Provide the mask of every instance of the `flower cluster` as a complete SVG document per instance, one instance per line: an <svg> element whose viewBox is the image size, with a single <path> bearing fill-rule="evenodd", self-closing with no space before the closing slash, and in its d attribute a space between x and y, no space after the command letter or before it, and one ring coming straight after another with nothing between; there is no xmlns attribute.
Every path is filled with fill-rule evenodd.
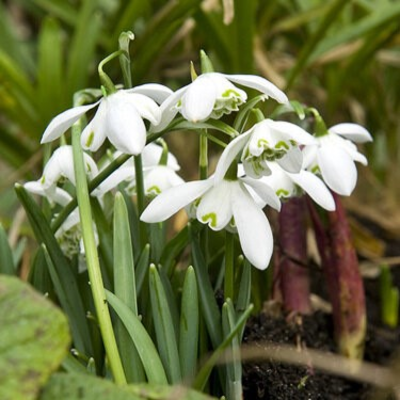
<svg viewBox="0 0 400 400"><path fill-rule="evenodd" d="M363 142L371 140L370 133L357 124L345 123L317 132L310 132L291 122L258 116L258 122L249 127L249 113L236 135L224 149L213 174L206 179L186 183L177 174L179 167L177 160L168 150L162 138L158 143L150 142L149 137L160 138L176 120L186 120L193 130L197 124L218 119L227 114L250 112L245 106L249 97L244 88L254 89L261 93L262 101L269 98L291 109L286 95L272 83L262 77L250 75L229 75L213 72L205 72L194 79L192 83L174 92L162 85L148 84L129 89L116 90L92 104L80 105L62 113L52 120L42 137L42 143L50 142L58 138L84 115L97 107L97 111L82 131L81 142L83 149L93 152L98 151L107 138L114 148L110 156L111 160L122 154L142 157L144 190L148 197L155 197L141 215L141 220L148 223L165 221L182 208L190 208L190 216L216 231L226 229L237 232L244 256L258 269L265 269L269 264L273 249L273 235L263 207L267 205L279 211L283 200L306 193L319 205L329 211L336 209L330 189L342 195L351 195L357 180L356 161L366 165L367 161L352 142ZM75 183L71 146L63 146L56 150L46 166L40 181L27 183L25 187L32 192L47 196L53 203L65 205L72 197L58 186L61 177ZM104 180L91 194L100 198L123 182L127 191L133 195L136 190L136 173L132 157ZM85 154L86 171L90 180L99 172L90 155ZM77 215L73 213L63 226L63 232L78 224Z"/></svg>

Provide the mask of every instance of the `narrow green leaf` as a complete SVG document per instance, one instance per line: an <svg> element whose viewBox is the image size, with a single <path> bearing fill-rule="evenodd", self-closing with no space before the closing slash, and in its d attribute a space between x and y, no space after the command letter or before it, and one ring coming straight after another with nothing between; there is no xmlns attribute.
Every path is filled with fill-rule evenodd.
<svg viewBox="0 0 400 400"><path fill-rule="evenodd" d="M56 370L67 354L70 340L67 321L61 311L28 285L15 277L1 276L0 283L0 398L6 400L32 400L36 399L42 386L48 379L52 372Z"/></svg>
<svg viewBox="0 0 400 400"><path fill-rule="evenodd" d="M322 19L314 33L309 37L306 43L302 49L298 57L297 61L295 65L290 72L287 83L287 89L289 89L293 84L298 75L300 74L303 68L306 64L315 47L319 44L321 40L325 35L329 28L334 22L337 16L343 8L348 4L348 0L333 0L330 7Z"/></svg>
<svg viewBox="0 0 400 400"><path fill-rule="evenodd" d="M61 29L57 21L52 18L45 18L42 24L39 36L38 51L37 80L37 102L43 124L47 124L52 118L66 107L69 101L63 95L63 57L62 34Z"/></svg>
<svg viewBox="0 0 400 400"><path fill-rule="evenodd" d="M74 92L87 86L88 69L95 57L95 48L100 36L102 24L102 19L97 6L97 1L87 0L82 3L76 22L76 26L70 47L68 60L66 81L68 82L69 92L68 98L71 98Z"/></svg>
<svg viewBox="0 0 400 400"><path fill-rule="evenodd" d="M19 199L24 207L38 243L44 243L57 273L63 292L67 294L66 303L64 308L69 318L75 346L89 354L93 354L93 351L90 340L89 330L81 297L75 277L70 268L68 263L63 254L42 212L32 198L20 184L15 184L15 190Z"/></svg>
<svg viewBox="0 0 400 400"><path fill-rule="evenodd" d="M353 21L339 30L336 30L335 33L325 38L319 42L317 47L309 59L309 63L312 63L327 52L340 45L360 38L373 31L380 32L382 27L384 28L394 21L398 21L400 14L400 4L395 2L392 2L380 5L376 4L372 12L367 16L357 21Z"/></svg>
<svg viewBox="0 0 400 400"><path fill-rule="evenodd" d="M12 250L9 244L7 235L1 223L0 224L0 274L12 275L16 275L17 272L14 263L13 259Z"/></svg>
<svg viewBox="0 0 400 400"><path fill-rule="evenodd" d="M196 272L199 293L201 301L202 313L214 348L217 348L220 344L222 340L221 321L221 316L211 284L206 263L205 264L204 256L201 251L198 238L193 231L191 225L189 225L189 230L191 238L192 255L193 259L193 265Z"/></svg>
<svg viewBox="0 0 400 400"><path fill-rule="evenodd" d="M32 262L28 279L29 283L37 290L42 293L52 298L54 297L54 287L47 264L45 256L45 246L40 246L37 251Z"/></svg>
<svg viewBox="0 0 400 400"><path fill-rule="evenodd" d="M229 348L228 355L233 361L225 365L227 373L226 386L226 397L230 399L241 399L242 395L242 386L241 382L242 378L242 369L240 355L240 343L239 339L240 331L232 338ZM231 300L227 299L223 306L222 311L223 332L225 337L229 335L235 327L236 320L235 311Z"/></svg>
<svg viewBox="0 0 400 400"><path fill-rule="evenodd" d="M194 378L197 367L198 355L199 327L199 303L196 277L193 267L189 266L186 273L182 292L180 321L179 344L179 352L182 378L190 380Z"/></svg>
<svg viewBox="0 0 400 400"><path fill-rule="evenodd" d="M85 375L89 375L89 373L82 363L77 360L72 354L68 354L66 358L63 361L61 366L66 372L82 374L85 376Z"/></svg>
<svg viewBox="0 0 400 400"><path fill-rule="evenodd" d="M137 317L138 313L134 263L128 214L124 199L121 193L117 193L115 197L114 210L114 293L125 305L129 307ZM139 382L145 379L143 368L137 351L127 330L119 319L115 327L116 338L125 372L128 382Z"/></svg>
<svg viewBox="0 0 400 400"><path fill-rule="evenodd" d="M163 365L158 354L158 352L152 340L139 319L125 304L112 293L106 289L107 300L118 316L124 324L132 339L138 352L148 379L149 383L154 384L168 384Z"/></svg>
<svg viewBox="0 0 400 400"><path fill-rule="evenodd" d="M143 250L137 263L136 272L136 288L137 294L138 296L141 292L149 266L150 252L150 246L148 243L143 249Z"/></svg>
<svg viewBox="0 0 400 400"><path fill-rule="evenodd" d="M237 298L236 305L236 310L239 312L246 310L250 303L251 289L251 265L248 260L241 257L242 263L241 262L242 271Z"/></svg>
<svg viewBox="0 0 400 400"><path fill-rule="evenodd" d="M215 365L220 361L222 356L224 352L238 333L243 327L251 313L254 307L251 304L246 311L241 315L227 337L223 341L213 353L207 360L202 367L198 373L192 387L199 390L203 389L209 378L211 372Z"/></svg>
<svg viewBox="0 0 400 400"><path fill-rule="evenodd" d="M181 381L181 372L176 337L172 318L165 292L155 265L150 265L149 276L149 285L152 311L158 347L161 359L163 363L168 379L171 384L177 383Z"/></svg>
<svg viewBox="0 0 400 400"><path fill-rule="evenodd" d="M63 21L72 26L76 24L77 17L77 13L76 9L73 5L69 3L64 0L28 0L31 2L36 4L48 13L55 16L59 18Z"/></svg>

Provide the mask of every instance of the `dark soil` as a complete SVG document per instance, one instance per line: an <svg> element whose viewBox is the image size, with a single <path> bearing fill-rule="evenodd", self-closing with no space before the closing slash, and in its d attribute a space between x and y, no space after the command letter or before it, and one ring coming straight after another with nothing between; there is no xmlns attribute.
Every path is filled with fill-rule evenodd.
<svg viewBox="0 0 400 400"><path fill-rule="evenodd" d="M375 400L376 396L371 393L373 388L369 385L303 367L271 362L244 364L243 388L244 392L244 399L249 400L265 399L278 400L306 399L313 400L335 400L339 399L360 400L368 399ZM273 316L265 312L251 319L247 325L244 336L244 342L248 344L255 344L259 342L282 343L316 349L329 352L337 352L333 336L333 328L331 315L319 311L311 315L300 318L288 318L288 316ZM386 366L400 346L400 329L395 330L384 327L380 320L378 280L366 280L365 289L367 301L368 325L364 360ZM400 288L400 267L393 268L394 281ZM385 400L394 399L394 397L386 396Z"/></svg>

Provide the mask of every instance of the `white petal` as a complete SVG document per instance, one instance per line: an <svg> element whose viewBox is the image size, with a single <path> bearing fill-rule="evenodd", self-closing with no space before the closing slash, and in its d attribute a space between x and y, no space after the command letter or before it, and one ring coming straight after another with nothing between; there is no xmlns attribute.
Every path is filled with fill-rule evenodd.
<svg viewBox="0 0 400 400"><path fill-rule="evenodd" d="M194 123L206 120L212 113L217 96L215 84L214 83L212 77L206 75L200 76L193 81L188 87L181 100L182 104L180 111L184 118Z"/></svg>
<svg viewBox="0 0 400 400"><path fill-rule="evenodd" d="M289 102L286 94L279 89L272 83L266 79L259 76L251 75L231 75L223 74L226 78L233 82L240 84L247 87L255 89L283 104Z"/></svg>
<svg viewBox="0 0 400 400"><path fill-rule="evenodd" d="M134 106L142 118L144 118L151 122L153 125L157 125L161 120L161 112L159 107L155 101L148 97L142 94L132 93L132 94L124 96L125 98L122 100L129 102L133 106Z"/></svg>
<svg viewBox="0 0 400 400"><path fill-rule="evenodd" d="M247 142L250 136L251 132L250 130L231 141L222 153L217 165L214 176L215 182L218 182L222 180L230 166Z"/></svg>
<svg viewBox="0 0 400 400"><path fill-rule="evenodd" d="M91 194L94 196L101 196L118 186L120 183L126 180L133 180L135 177L135 170L132 165L127 167L121 166L104 180Z"/></svg>
<svg viewBox="0 0 400 400"><path fill-rule="evenodd" d="M303 156L303 163L302 167L305 168L313 168L317 162L317 154L319 146L317 145L307 145L309 146L305 146L302 150Z"/></svg>
<svg viewBox="0 0 400 400"><path fill-rule="evenodd" d="M186 183L169 189L157 196L147 207L141 215L140 219L145 222L152 223L164 221L181 209L201 196L213 185L213 181L209 179L202 181L195 181Z"/></svg>
<svg viewBox="0 0 400 400"><path fill-rule="evenodd" d="M284 169L284 170L290 173L297 173L301 170L303 162L303 154L299 147L291 147L287 153L286 154L286 155L279 159L274 160Z"/></svg>
<svg viewBox="0 0 400 400"><path fill-rule="evenodd" d="M175 92L171 95L162 103L160 108L161 114L161 118L160 122L156 125L152 125L150 129L151 132L159 132L165 129L170 123L174 118L178 112L178 108L176 107L183 94L184 94L188 87L188 85Z"/></svg>
<svg viewBox="0 0 400 400"><path fill-rule="evenodd" d="M107 134L107 123L108 105L108 101L105 97L101 102L97 111L93 118L84 129L81 135L81 144L83 149L92 151L93 152L97 151L104 142L106 138Z"/></svg>
<svg viewBox="0 0 400 400"><path fill-rule="evenodd" d="M231 201L232 195L238 183L237 181L229 181L223 180L202 196L197 209L196 216L199 221L203 223L207 223L211 229L218 231L224 228L229 223L232 218Z"/></svg>
<svg viewBox="0 0 400 400"><path fill-rule="evenodd" d="M45 189L46 189L55 184L56 184L60 177L65 177L75 184L75 179L72 146L66 145L62 146L55 150L44 168L43 175L43 185Z"/></svg>
<svg viewBox="0 0 400 400"><path fill-rule="evenodd" d="M255 203L248 193L242 192L236 195L232 202L232 208L236 226L237 228L242 249L245 256L249 261L253 265L262 271L268 267L272 255L273 247L273 237L269 221L263 212Z"/></svg>
<svg viewBox="0 0 400 400"><path fill-rule="evenodd" d="M342 136L357 143L362 143L372 141L373 139L371 135L365 128L358 124L352 123L340 123L329 128L329 132L331 132Z"/></svg>
<svg viewBox="0 0 400 400"><path fill-rule="evenodd" d="M287 135L292 139L296 141L297 143L307 145L315 144L316 142L314 137L309 133L300 127L294 124L285 121L281 121L265 120L270 124L270 128Z"/></svg>
<svg viewBox="0 0 400 400"><path fill-rule="evenodd" d="M130 93L138 93L149 97L157 102L157 103L161 104L174 92L166 86L160 84L152 83L148 83L150 84L145 84L135 87L131 89L125 90L125 92Z"/></svg>
<svg viewBox="0 0 400 400"><path fill-rule="evenodd" d="M136 108L131 103L124 101L114 102L110 108L107 117L107 130L108 138L113 145L119 150L127 154L137 155L141 153L146 143L146 128L144 123Z"/></svg>
<svg viewBox="0 0 400 400"><path fill-rule="evenodd" d="M162 156L163 148L155 143L150 143L146 145L141 154L142 158L142 162L143 168L153 167L159 164L161 156ZM175 171L179 171L180 167L176 158L172 153L168 152L167 162L167 166Z"/></svg>
<svg viewBox="0 0 400 400"><path fill-rule="evenodd" d="M325 182L332 190L341 195L348 196L351 194L355 187L357 179L357 170L354 162L345 150L335 147L322 146L318 152L318 163L323 178Z"/></svg>
<svg viewBox="0 0 400 400"><path fill-rule="evenodd" d="M317 176L310 172L302 170L299 174L289 174L290 178L299 186L318 204L323 208L329 211L335 211L335 203L332 194L322 181Z"/></svg>
<svg viewBox="0 0 400 400"><path fill-rule="evenodd" d="M84 114L89 110L97 106L100 101L96 102L96 103L88 105L75 107L67 110L55 117L50 123L47 127L41 139L41 143L45 143L50 142L58 138L69 128Z"/></svg>
<svg viewBox="0 0 400 400"><path fill-rule="evenodd" d="M177 175L175 171L166 166L159 165L152 168L149 171L145 172L144 181L145 191L147 195L153 194L154 195L158 195L172 187L184 184L184 180Z"/></svg>
<svg viewBox="0 0 400 400"><path fill-rule="evenodd" d="M281 207L281 203L278 197L275 192L265 181L258 179L253 179L246 177L240 179L246 184L250 186L255 192L263 201L264 203L269 205L278 211L280 211Z"/></svg>

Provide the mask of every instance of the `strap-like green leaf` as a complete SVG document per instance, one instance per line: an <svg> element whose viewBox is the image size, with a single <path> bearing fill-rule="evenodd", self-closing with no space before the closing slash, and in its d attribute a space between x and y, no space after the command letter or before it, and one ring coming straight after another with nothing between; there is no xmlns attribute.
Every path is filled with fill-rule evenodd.
<svg viewBox="0 0 400 400"><path fill-rule="evenodd" d="M148 379L149 383L156 384L166 384L168 383L163 366L154 343L141 322L137 316L133 313L131 309L126 305L111 292L107 290L106 291L107 300L118 316L124 324L138 352Z"/></svg>

